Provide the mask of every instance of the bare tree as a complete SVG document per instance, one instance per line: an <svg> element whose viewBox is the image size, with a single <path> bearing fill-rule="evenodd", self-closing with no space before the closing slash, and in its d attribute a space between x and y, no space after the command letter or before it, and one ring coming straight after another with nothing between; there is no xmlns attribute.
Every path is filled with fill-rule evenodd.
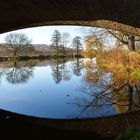
<svg viewBox="0 0 140 140"><path fill-rule="evenodd" d="M118 31L110 30L106 29L108 33L117 39L117 42L119 42L123 45L127 45L129 50L131 51L135 51L136 50L135 46L135 42L138 41L140 41L139 37L137 37L133 35L128 34Z"/></svg>
<svg viewBox="0 0 140 140"><path fill-rule="evenodd" d="M85 30L83 31L88 33L87 37L89 35L94 35L93 41L94 40L96 42L98 42L100 40L104 40L105 45L106 44L107 40L114 39L113 43L115 40L115 43L116 41L115 46L119 47L123 47L121 46L126 45L130 51L134 51L136 50L135 43L136 41L140 41L140 38L137 36L131 35L127 33L122 32L114 30L102 28L90 28L89 30ZM105 46L109 45L108 44L106 45Z"/></svg>
<svg viewBox="0 0 140 140"><path fill-rule="evenodd" d="M31 45L31 40L29 40L27 36L25 34L19 33L12 33L8 34L5 38L5 42L7 47L10 48L10 49L13 53L14 57L16 57L18 53L22 53L20 52L27 50Z"/></svg>
<svg viewBox="0 0 140 140"><path fill-rule="evenodd" d="M64 32L62 35L62 39L63 47L63 52L65 52L65 49L70 41L70 34L68 32Z"/></svg>

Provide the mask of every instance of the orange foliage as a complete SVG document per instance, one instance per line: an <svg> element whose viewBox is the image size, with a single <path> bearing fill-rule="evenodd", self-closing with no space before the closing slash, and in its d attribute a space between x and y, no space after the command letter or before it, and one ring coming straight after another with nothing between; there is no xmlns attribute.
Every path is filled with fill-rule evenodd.
<svg viewBox="0 0 140 140"><path fill-rule="evenodd" d="M136 52L125 51L117 48L116 48L109 51L105 51L103 52L98 54L96 58L97 58L97 64L102 68L107 71L112 72L112 74L120 79L128 79L132 83L136 80L140 79L140 54Z"/></svg>

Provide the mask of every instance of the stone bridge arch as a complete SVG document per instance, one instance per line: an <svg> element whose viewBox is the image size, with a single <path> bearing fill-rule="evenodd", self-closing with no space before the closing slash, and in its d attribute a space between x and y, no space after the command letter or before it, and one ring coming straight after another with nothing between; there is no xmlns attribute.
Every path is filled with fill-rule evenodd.
<svg viewBox="0 0 140 140"><path fill-rule="evenodd" d="M6 0L1 0L0 5L0 33L4 33L5 32L23 28L39 26L48 25L82 25L102 27L113 29L117 30L124 31L131 34L140 35L140 1L138 0L24 0L20 1Z"/></svg>

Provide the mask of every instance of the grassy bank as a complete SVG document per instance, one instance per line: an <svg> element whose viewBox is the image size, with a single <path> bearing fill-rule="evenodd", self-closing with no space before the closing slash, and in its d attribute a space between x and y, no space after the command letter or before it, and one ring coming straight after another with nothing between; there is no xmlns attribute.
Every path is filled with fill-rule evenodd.
<svg viewBox="0 0 140 140"><path fill-rule="evenodd" d="M105 71L110 72L117 77L121 79L129 79L131 81L135 80L139 80L140 78L140 54L137 52L127 51L119 49L111 49L113 50L103 52L98 54L96 57L96 59L98 66L105 70Z"/></svg>

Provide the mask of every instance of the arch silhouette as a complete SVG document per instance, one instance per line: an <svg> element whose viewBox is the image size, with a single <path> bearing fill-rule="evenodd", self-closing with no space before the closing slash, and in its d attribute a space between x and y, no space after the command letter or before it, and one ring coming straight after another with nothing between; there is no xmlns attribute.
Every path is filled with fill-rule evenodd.
<svg viewBox="0 0 140 140"><path fill-rule="evenodd" d="M0 33L2 33L18 29L23 29L23 28L39 26L48 25L82 25L102 27L123 31L137 35L140 35L140 11L139 9L140 5L140 1L138 0L82 0L27 0L17 1L5 0L1 0L0 7Z"/></svg>

